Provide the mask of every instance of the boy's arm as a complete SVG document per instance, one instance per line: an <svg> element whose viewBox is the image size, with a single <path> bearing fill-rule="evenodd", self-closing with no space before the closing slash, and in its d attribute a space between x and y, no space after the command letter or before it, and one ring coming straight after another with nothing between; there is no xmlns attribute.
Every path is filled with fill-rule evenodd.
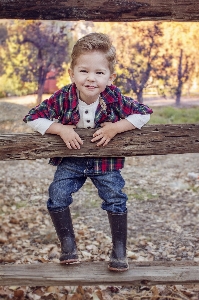
<svg viewBox="0 0 199 300"><path fill-rule="evenodd" d="M65 125L43 118L39 118L33 121L28 121L27 124L34 130L39 132L43 135L46 133L54 134L58 135L62 138L66 145L69 149L80 149L80 145L84 143L83 142L82 140L79 136L73 129L77 127L73 125Z"/></svg>
<svg viewBox="0 0 199 300"><path fill-rule="evenodd" d="M137 114L135 115L131 115L126 118L114 123L108 122L102 123L101 126L103 128L98 129L93 135L93 139L90 141L94 142L98 141L97 146L103 146L107 145L112 138L118 133L120 133L138 128L141 129L141 127L149 121L150 117L150 115L141 115Z"/></svg>
<svg viewBox="0 0 199 300"><path fill-rule="evenodd" d="M33 129L33 130L38 132L43 135L45 134L47 129L55 122L45 118L38 118L38 119L31 121L27 121L27 125Z"/></svg>

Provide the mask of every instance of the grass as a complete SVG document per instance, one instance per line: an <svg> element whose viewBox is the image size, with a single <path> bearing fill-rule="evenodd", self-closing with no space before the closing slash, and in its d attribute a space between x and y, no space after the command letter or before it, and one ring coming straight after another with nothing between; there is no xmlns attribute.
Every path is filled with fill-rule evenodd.
<svg viewBox="0 0 199 300"><path fill-rule="evenodd" d="M188 108L178 108L167 106L163 107L153 107L153 114L151 115L151 119L148 124L188 124L199 123L199 106Z"/></svg>
<svg viewBox="0 0 199 300"><path fill-rule="evenodd" d="M133 199L139 200L142 201L150 200L154 199L152 200L158 199L158 195L157 194L153 194L150 192L144 189L139 188L137 189L133 189L135 190L130 189L128 192L128 190L124 191L127 193L129 200L129 201Z"/></svg>
<svg viewBox="0 0 199 300"><path fill-rule="evenodd" d="M26 207L28 203L25 201L20 201L19 203L15 203L17 209L19 209L23 207Z"/></svg>

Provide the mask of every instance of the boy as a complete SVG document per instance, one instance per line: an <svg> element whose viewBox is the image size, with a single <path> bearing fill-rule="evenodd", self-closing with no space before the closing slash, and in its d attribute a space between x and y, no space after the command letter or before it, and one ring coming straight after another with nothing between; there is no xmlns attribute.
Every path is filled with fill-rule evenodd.
<svg viewBox="0 0 199 300"><path fill-rule="evenodd" d="M59 135L69 149L80 149L83 142L79 135L75 132L74 128L96 128L92 140L98 147L107 145L110 140L118 133L140 128L149 121L152 110L148 107L135 101L131 98L123 96L118 88L112 84L116 76L114 69L116 61L116 51L107 35L98 33L91 33L78 40L73 48L69 73L72 83L56 92L52 96L30 111L24 119L33 129L43 134L47 133ZM72 202L72 194L80 189L89 176L97 189L102 201L102 209L107 211L111 229L113 246L108 267L110 271L128 271L128 264L126 254L127 226L127 210L126 206L127 196L121 191L125 184L119 170L124 166L124 158L119 157L101 158L66 157L50 159L50 163L57 166L54 179L49 188L49 196L47 207L61 244L61 251L60 262L66 264L77 262L78 258L76 243L69 206Z"/></svg>

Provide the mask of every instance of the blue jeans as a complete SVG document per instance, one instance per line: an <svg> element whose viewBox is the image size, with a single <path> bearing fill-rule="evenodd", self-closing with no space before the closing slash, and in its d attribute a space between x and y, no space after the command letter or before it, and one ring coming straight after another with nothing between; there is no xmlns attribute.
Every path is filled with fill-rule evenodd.
<svg viewBox="0 0 199 300"><path fill-rule="evenodd" d="M61 163L57 168L55 174L54 179L49 188L49 198L47 204L47 208L51 211L59 210L68 207L73 201L72 194L78 191L83 185L88 177L89 177L97 189L100 197L103 201L101 206L103 210L116 213L123 213L127 211L126 206L127 196L122 192L125 182L119 171L114 171L98 174L95 173L93 168L94 160L93 158L85 158L79 157L77 158L69 157L63 159Z"/></svg>

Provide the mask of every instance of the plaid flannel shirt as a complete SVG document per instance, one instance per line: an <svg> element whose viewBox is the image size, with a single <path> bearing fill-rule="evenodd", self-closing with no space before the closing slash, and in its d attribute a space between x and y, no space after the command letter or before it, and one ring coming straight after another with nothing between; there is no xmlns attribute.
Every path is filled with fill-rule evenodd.
<svg viewBox="0 0 199 300"><path fill-rule="evenodd" d="M75 83L68 85L57 91L48 99L44 100L41 104L30 110L23 120L25 122L32 121L39 118L46 118L50 120L57 119L59 123L71 125L76 125L79 121L80 117L78 109L78 98L76 90L76 86ZM100 124L104 122L116 122L127 117L128 116L134 114L151 114L153 111L149 107L138 102L129 97L122 95L119 89L116 86L112 85L107 87L100 95L99 105L98 106L95 115L95 128L100 127ZM104 172L123 169L125 157L103 157L101 158L96 158L94 168L97 174ZM59 157L55 157L50 159L49 163L56 166L63 160Z"/></svg>

